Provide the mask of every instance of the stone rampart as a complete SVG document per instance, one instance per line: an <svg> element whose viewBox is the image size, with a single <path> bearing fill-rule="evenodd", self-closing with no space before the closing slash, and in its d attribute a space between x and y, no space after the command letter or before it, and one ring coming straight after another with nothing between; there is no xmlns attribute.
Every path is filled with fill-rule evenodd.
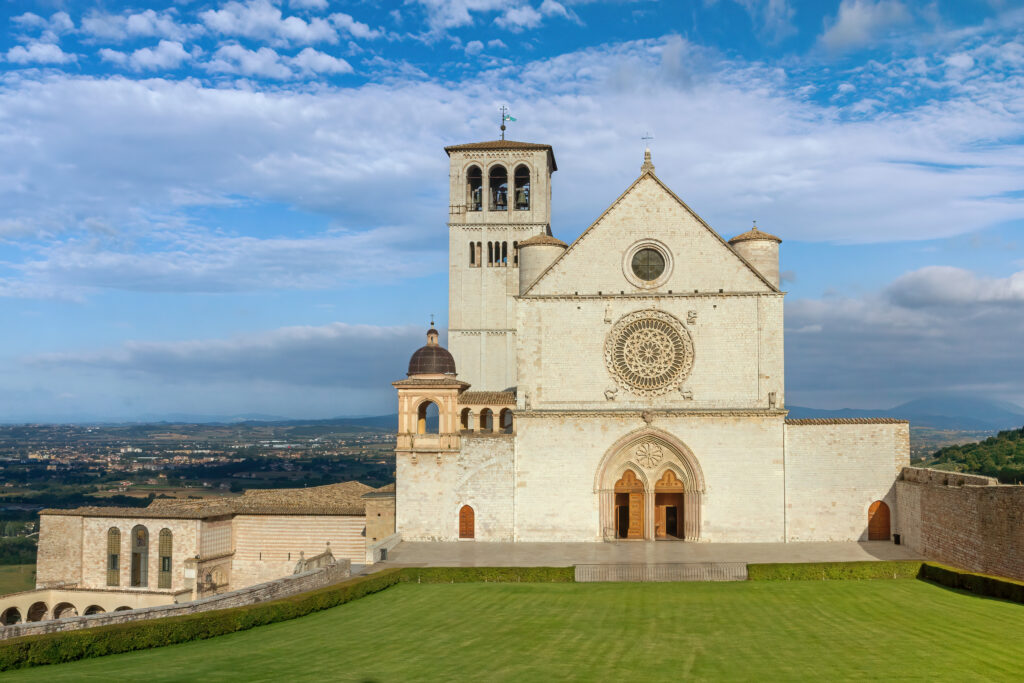
<svg viewBox="0 0 1024 683"><path fill-rule="evenodd" d="M60 619L16 624L0 628L0 640L30 635L65 631L176 616L181 616L259 603L289 596L337 583L348 578L351 573L349 560L338 560L337 564L189 602Z"/></svg>
<svg viewBox="0 0 1024 683"><path fill-rule="evenodd" d="M993 478L928 469L905 467L896 483L897 513L894 532L901 534L901 542L925 557L970 571L1024 580L1024 486L1000 485Z"/></svg>

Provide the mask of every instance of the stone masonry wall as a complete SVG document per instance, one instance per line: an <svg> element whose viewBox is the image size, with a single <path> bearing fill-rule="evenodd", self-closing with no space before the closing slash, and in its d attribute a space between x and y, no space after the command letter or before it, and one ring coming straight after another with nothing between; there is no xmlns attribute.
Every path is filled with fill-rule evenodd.
<svg viewBox="0 0 1024 683"><path fill-rule="evenodd" d="M36 585L40 588L69 584L79 584L82 580L82 517L58 515L40 515L40 528L36 567L37 574Z"/></svg>
<svg viewBox="0 0 1024 683"><path fill-rule="evenodd" d="M234 518L233 531L235 550L231 570L232 587L246 586L271 580L291 574L302 553L309 558L325 551L328 543L335 558L362 563L365 556L364 515L339 516L239 515Z"/></svg>
<svg viewBox="0 0 1024 683"><path fill-rule="evenodd" d="M471 505L475 514L475 536L477 540L512 541L513 497L514 436L506 434L463 435L461 452L436 454L424 453L415 454L403 453L396 454L396 501L397 531L405 541L453 541L459 538L459 511L463 505Z"/></svg>
<svg viewBox="0 0 1024 683"><path fill-rule="evenodd" d="M895 485L898 507L894 532L901 534L901 542L925 557L971 571L1024 580L1024 486L998 485L994 479L925 469L906 467Z"/></svg>
<svg viewBox="0 0 1024 683"><path fill-rule="evenodd" d="M82 517L82 579L80 588L107 589L107 533L110 528L117 527L121 533L119 590L158 590L159 562L159 533L163 528L171 529L173 539L172 558L171 588L166 590L173 593L185 589L184 559L199 554L199 519L171 519ZM145 526L149 535L147 586L131 587L131 531L137 525Z"/></svg>
<svg viewBox="0 0 1024 683"><path fill-rule="evenodd" d="M342 561L335 565L249 587L186 603L174 604L40 622L23 623L0 628L0 640L24 636L66 631L175 616L180 616L253 604L293 595L343 581L350 576L350 565L348 561Z"/></svg>
<svg viewBox="0 0 1024 683"><path fill-rule="evenodd" d="M882 499L889 507L894 519L898 503L894 487L895 480L902 468L909 464L909 423L791 424L786 424L786 508L788 541L867 541L868 510L872 502Z"/></svg>

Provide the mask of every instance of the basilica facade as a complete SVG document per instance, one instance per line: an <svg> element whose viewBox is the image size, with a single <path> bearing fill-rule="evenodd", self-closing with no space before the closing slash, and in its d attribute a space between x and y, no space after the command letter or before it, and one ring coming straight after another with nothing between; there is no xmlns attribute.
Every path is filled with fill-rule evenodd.
<svg viewBox="0 0 1024 683"><path fill-rule="evenodd" d="M447 147L450 162L448 350L435 329L411 359L406 378L395 382L400 409L396 454L396 526L403 540L556 541L674 540L696 542L845 541L889 538L896 476L909 461L909 424L898 420L787 420L784 365L783 299L779 276L779 238L755 228L726 240L659 179L648 152L636 180L570 245L555 238L551 229L551 176L558 168L549 145L500 140Z"/></svg>

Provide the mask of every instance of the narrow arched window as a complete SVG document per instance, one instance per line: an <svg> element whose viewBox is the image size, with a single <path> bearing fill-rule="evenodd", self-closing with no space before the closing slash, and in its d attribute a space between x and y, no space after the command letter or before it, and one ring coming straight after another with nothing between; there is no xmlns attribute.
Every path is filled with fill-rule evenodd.
<svg viewBox="0 0 1024 683"><path fill-rule="evenodd" d="M469 265L472 267L476 265L475 252L476 251L474 242L470 242L469 247Z"/></svg>
<svg viewBox="0 0 1024 683"><path fill-rule="evenodd" d="M494 262L493 243L489 241L487 244L488 250L488 258L487 262L488 266L492 266Z"/></svg>
<svg viewBox="0 0 1024 683"><path fill-rule="evenodd" d="M172 532L169 529L165 528L160 531L158 544L159 564L158 588L171 588L171 572L172 562L173 540Z"/></svg>
<svg viewBox="0 0 1024 683"><path fill-rule="evenodd" d="M476 244L476 263L478 268L482 263L482 244L479 240Z"/></svg>
<svg viewBox="0 0 1024 683"><path fill-rule="evenodd" d="M419 405L417 413L417 433L422 434L434 434L439 433L439 406L432 401L427 400Z"/></svg>
<svg viewBox="0 0 1024 683"><path fill-rule="evenodd" d="M490 203L489 207L491 211L503 211L507 210L508 198L508 174L506 168L501 165L496 165L490 169L489 178L489 183Z"/></svg>
<svg viewBox="0 0 1024 683"><path fill-rule="evenodd" d="M507 265L507 241L503 241L501 244L501 261L502 265Z"/></svg>
<svg viewBox="0 0 1024 683"><path fill-rule="evenodd" d="M528 210L530 207L530 171L528 167L524 165L520 165L516 167L514 174L515 192L515 203L514 205L516 210Z"/></svg>
<svg viewBox="0 0 1024 683"><path fill-rule="evenodd" d="M107 558L107 586L115 586L119 585L120 571L120 557L121 537L120 530L112 527L108 531Z"/></svg>
<svg viewBox="0 0 1024 683"><path fill-rule="evenodd" d="M475 165L469 168L467 172L467 207L468 211L482 211L482 184L483 178L481 168Z"/></svg>
<svg viewBox="0 0 1024 683"><path fill-rule="evenodd" d="M148 530L145 526L137 525L131 531L131 562L130 583L131 587L148 587L148 562L149 540Z"/></svg>
<svg viewBox="0 0 1024 683"><path fill-rule="evenodd" d="M518 266L518 241L513 241L513 266L516 267Z"/></svg>

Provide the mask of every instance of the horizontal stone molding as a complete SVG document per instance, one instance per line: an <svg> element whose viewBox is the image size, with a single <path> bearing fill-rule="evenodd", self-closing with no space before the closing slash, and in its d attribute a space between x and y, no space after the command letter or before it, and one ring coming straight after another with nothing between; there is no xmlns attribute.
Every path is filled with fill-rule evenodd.
<svg viewBox="0 0 1024 683"><path fill-rule="evenodd" d="M656 421L659 417L665 418L674 417L750 417L783 418L789 411L776 409L728 409L712 408L702 409L698 408L684 409L659 409L655 410L638 408L632 409L617 409L595 408L593 409L543 409L519 410L516 414L518 418L579 417L599 419L610 416L643 419L645 415Z"/></svg>

